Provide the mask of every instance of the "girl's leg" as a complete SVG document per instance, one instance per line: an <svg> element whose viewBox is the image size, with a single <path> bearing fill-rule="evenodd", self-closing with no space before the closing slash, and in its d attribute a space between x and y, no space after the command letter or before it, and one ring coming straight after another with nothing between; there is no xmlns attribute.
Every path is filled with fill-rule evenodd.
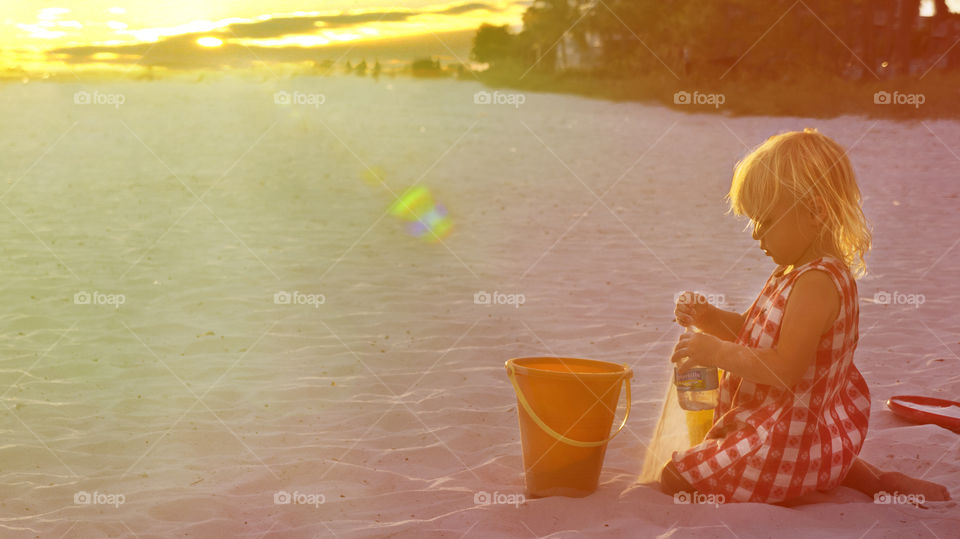
<svg viewBox="0 0 960 539"><path fill-rule="evenodd" d="M670 495L676 494L678 492L687 492L691 494L697 490L683 478L676 469L672 459L666 463L661 472L660 487L663 492Z"/></svg>
<svg viewBox="0 0 960 539"><path fill-rule="evenodd" d="M862 459L856 458L847 475L840 484L848 487L853 488L871 497L882 490L880 477L882 472Z"/></svg>
<svg viewBox="0 0 960 539"><path fill-rule="evenodd" d="M885 472L880 470L858 457L841 484L855 489L871 497L879 492L907 494L922 494L927 501L942 501L951 499L949 492L944 486L933 482L911 477L899 472Z"/></svg>

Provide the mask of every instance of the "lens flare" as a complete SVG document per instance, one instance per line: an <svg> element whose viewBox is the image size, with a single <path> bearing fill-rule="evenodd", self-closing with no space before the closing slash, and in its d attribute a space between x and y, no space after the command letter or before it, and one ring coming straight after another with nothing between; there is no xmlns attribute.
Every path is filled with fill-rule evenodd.
<svg viewBox="0 0 960 539"><path fill-rule="evenodd" d="M450 233L452 226L447 210L444 206L435 202L428 188L424 186L416 186L406 190L391 206L389 210L392 215L406 222L405 227L410 234L424 241L433 242L439 241Z"/></svg>

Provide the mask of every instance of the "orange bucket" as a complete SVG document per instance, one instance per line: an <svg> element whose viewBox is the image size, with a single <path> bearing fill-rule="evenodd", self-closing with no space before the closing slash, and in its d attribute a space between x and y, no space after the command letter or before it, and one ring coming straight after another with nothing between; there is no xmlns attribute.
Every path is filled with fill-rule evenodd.
<svg viewBox="0 0 960 539"><path fill-rule="evenodd" d="M558 495L574 497L585 497L596 490L608 442L622 430L629 416L631 402L630 381L632 370L625 365L586 359L547 357L512 358L506 362L507 373L517 395L519 419L527 495L532 498ZM620 395L620 384L626 385L626 413L616 432L610 433Z"/></svg>

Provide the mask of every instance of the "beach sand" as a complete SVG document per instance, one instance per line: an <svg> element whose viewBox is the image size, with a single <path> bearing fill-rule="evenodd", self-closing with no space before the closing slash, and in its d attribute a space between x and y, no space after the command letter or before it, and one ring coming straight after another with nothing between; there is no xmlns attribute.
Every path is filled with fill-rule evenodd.
<svg viewBox="0 0 960 539"><path fill-rule="evenodd" d="M2 248L0 388L0 534L4 537L563 537L586 536L753 537L757 536L950 537L960 524L957 502L881 505L845 487L787 507L752 504L684 505L648 486L635 486L670 374L669 353L681 330L672 321L674 294L686 288L724 295L726 308L744 311L774 267L723 204L733 165L753 146L776 132L814 126L849 148L875 234L869 276L861 280L860 344L855 358L872 391L871 427L861 455L875 465L943 483L960 497L960 436L934 425L914 425L892 415L883 403L894 394L918 394L953 399L960 393L960 241L959 124L953 121L899 122L852 117L829 119L735 117L528 92L521 106L474 103L483 86L473 82L304 78L260 83L234 80L97 84L30 83L0 85L0 153ZM632 414L625 430L609 444L598 491L585 499L547 498L516 505L474 503L478 494L518 495L524 490L516 401L503 366L508 358L537 355L582 357L628 364L634 369ZM455 228L441 243L420 242L386 211L396 195L419 181L447 208ZM476 305L480 292L523 295L523 305ZM276 104L274 92L323 96L323 104ZM363 179L366 167L381 167L386 186ZM91 93L91 105L74 102L80 91ZM897 303L876 302L887 292Z"/></svg>

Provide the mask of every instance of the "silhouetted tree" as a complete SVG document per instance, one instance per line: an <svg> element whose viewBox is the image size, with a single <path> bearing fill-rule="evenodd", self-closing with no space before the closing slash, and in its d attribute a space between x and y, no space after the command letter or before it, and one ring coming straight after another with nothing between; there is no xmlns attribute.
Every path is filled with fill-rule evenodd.
<svg viewBox="0 0 960 539"><path fill-rule="evenodd" d="M600 61L606 70L633 73L644 72L654 69L663 70L663 63L667 64L675 71L678 66L682 47L690 45L690 34L709 17L697 9L709 9L714 3L696 3L689 0L675 0L671 2L652 0L606 0L603 6L598 7L590 5L579 7L589 11L582 24L586 24L588 30L598 36L601 43Z"/></svg>
<svg viewBox="0 0 960 539"><path fill-rule="evenodd" d="M899 8L896 18L893 50L891 56L891 75L906 75L910 73L910 68L913 58L911 47L913 31L919 14L920 0L899 0Z"/></svg>
<svg viewBox="0 0 960 539"><path fill-rule="evenodd" d="M545 72L572 67L568 47L579 48L579 59L592 63L595 70L630 75L673 72L706 81L722 79L790 81L824 75L862 78L867 73L901 75L909 74L912 61L921 60L932 62L955 43L960 25L960 15L948 13L947 0L934 0L936 18L918 23L920 0L803 0L714 0L710 2L691 0L536 0L524 11L522 32L513 35L507 27L481 26L474 40L473 58L495 66L513 60Z"/></svg>
<svg viewBox="0 0 960 539"><path fill-rule="evenodd" d="M414 60L411 65L411 70L414 77L442 77L444 74L439 59L425 58Z"/></svg>
<svg viewBox="0 0 960 539"><path fill-rule="evenodd" d="M318 72L323 75L327 75L331 74L334 68L334 61L330 59L326 59L322 61L313 61L313 67L314 71Z"/></svg>
<svg viewBox="0 0 960 539"><path fill-rule="evenodd" d="M475 61L488 64L493 68L516 56L518 52L517 36L510 31L507 25L495 26L484 23L479 28L474 38L470 57Z"/></svg>
<svg viewBox="0 0 960 539"><path fill-rule="evenodd" d="M575 21L572 17L574 12L567 0L534 0L532 5L523 13L525 41L533 51L535 65L540 70L549 72L553 71L557 64L557 56L559 53L561 66L566 66L566 44L563 38Z"/></svg>

